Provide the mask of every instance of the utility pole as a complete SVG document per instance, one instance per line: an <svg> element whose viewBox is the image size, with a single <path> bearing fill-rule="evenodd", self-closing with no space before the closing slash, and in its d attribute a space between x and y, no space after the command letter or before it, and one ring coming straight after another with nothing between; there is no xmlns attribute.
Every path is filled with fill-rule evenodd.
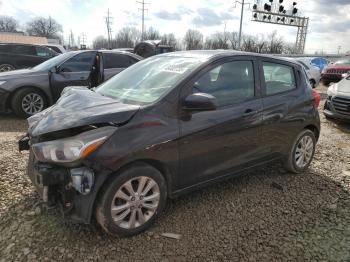
<svg viewBox="0 0 350 262"><path fill-rule="evenodd" d="M144 39L145 28L144 25L144 15L145 11L148 11L148 9L145 9L145 5L149 4L151 3L147 3L144 0L140 1L136 1L139 5L140 3L142 7L137 10L142 11L142 26L141 41L145 40Z"/></svg>
<svg viewBox="0 0 350 262"><path fill-rule="evenodd" d="M238 1L235 2L236 5L237 3L241 5L241 10L240 25L239 34L238 45L238 49L242 48L241 47L242 30L243 19L244 11L244 7L245 5L249 5L250 7L250 3L245 3L245 0L242 0L242 2Z"/></svg>
<svg viewBox="0 0 350 262"><path fill-rule="evenodd" d="M83 32L80 37L80 49L85 50L86 48L86 34Z"/></svg>
<svg viewBox="0 0 350 262"><path fill-rule="evenodd" d="M111 15L108 7L107 16L106 18L105 16L106 27L107 25L108 41L108 49L111 49L111 45L112 31L111 29L112 21L113 18L109 15Z"/></svg>
<svg viewBox="0 0 350 262"><path fill-rule="evenodd" d="M338 46L338 55L339 55L342 48L342 46Z"/></svg>

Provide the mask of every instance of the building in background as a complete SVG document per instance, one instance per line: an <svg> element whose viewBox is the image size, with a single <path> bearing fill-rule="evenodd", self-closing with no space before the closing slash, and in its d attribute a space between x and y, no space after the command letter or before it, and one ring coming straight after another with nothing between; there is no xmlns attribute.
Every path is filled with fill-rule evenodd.
<svg viewBox="0 0 350 262"><path fill-rule="evenodd" d="M0 43L13 43L32 44L46 44L48 43L48 39L46 37L28 36L26 35L22 32L11 33L9 32L0 32Z"/></svg>

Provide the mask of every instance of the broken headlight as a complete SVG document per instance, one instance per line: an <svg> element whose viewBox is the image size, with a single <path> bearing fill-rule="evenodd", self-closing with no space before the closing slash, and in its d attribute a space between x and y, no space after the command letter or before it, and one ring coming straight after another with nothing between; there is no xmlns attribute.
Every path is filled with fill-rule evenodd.
<svg viewBox="0 0 350 262"><path fill-rule="evenodd" d="M38 161L43 162L66 163L70 163L76 161L85 157L90 153L98 148L113 134L117 127L104 127L85 132L73 137L62 139L38 143L33 145L32 149Z"/></svg>

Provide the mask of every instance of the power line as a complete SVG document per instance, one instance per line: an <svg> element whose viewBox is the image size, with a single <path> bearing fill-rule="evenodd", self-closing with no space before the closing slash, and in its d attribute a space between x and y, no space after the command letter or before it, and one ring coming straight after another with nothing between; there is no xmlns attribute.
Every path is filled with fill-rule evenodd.
<svg viewBox="0 0 350 262"><path fill-rule="evenodd" d="M107 16L105 18L105 22L107 27L108 39L108 49L111 49L111 43L112 35L112 31L111 26L113 22L113 17L111 17L111 14L108 7Z"/></svg>
<svg viewBox="0 0 350 262"><path fill-rule="evenodd" d="M142 27L141 40L144 40L145 27L144 26L144 15L145 11L148 11L148 9L145 9L145 5L151 4L149 3L145 3L145 1L143 0L141 1L135 1L139 4L141 4L142 8L137 9L140 11L142 11Z"/></svg>

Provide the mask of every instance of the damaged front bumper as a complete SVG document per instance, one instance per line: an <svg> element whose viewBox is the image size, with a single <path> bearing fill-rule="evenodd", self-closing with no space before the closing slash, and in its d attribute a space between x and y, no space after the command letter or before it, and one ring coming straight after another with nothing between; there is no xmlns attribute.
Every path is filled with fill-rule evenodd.
<svg viewBox="0 0 350 262"><path fill-rule="evenodd" d="M43 202L49 206L59 206L65 219L88 224L90 223L93 212L93 207L98 191L110 172L103 171L97 172L91 168L84 165L78 167L70 168L51 164L41 163L37 161L33 153L30 149L30 140L27 136L18 141L20 151L21 150L30 150L29 159L27 169L27 174L38 192L42 198Z"/></svg>

